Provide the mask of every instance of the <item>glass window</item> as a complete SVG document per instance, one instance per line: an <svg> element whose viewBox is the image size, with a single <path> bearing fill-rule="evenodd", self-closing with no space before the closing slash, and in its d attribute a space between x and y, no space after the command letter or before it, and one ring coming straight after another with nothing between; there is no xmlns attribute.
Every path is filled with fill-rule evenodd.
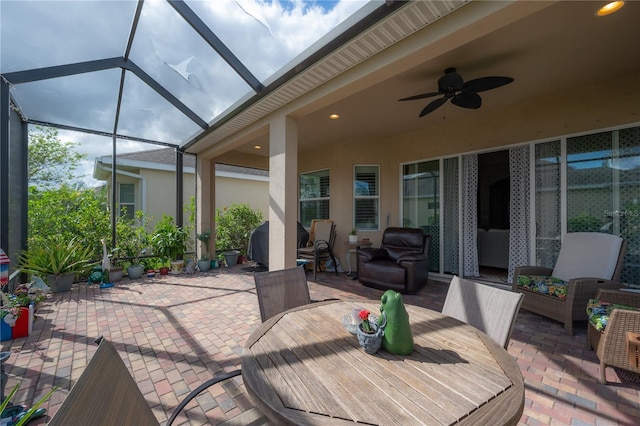
<svg viewBox="0 0 640 426"><path fill-rule="evenodd" d="M300 205L299 220L304 227L309 228L313 219L329 219L330 195L330 174L328 169L299 175L299 201Z"/></svg>
<svg viewBox="0 0 640 426"><path fill-rule="evenodd" d="M373 165L368 165L364 166L355 166L354 171L354 226L359 230L379 230L379 166Z"/></svg>
<svg viewBox="0 0 640 426"><path fill-rule="evenodd" d="M135 216L135 184L127 183L120 183L119 186L119 216L134 220Z"/></svg>
<svg viewBox="0 0 640 426"><path fill-rule="evenodd" d="M430 252L430 271L439 272L439 220L440 198L439 194L440 176L440 167L439 160L429 161L404 165L402 179L403 185L402 214L404 227L422 228L425 232L432 237Z"/></svg>
<svg viewBox="0 0 640 426"><path fill-rule="evenodd" d="M561 190L560 169L561 163L560 159L561 153L560 140L536 144L535 149L535 204L536 226L536 265L553 268L560 249L561 237Z"/></svg>

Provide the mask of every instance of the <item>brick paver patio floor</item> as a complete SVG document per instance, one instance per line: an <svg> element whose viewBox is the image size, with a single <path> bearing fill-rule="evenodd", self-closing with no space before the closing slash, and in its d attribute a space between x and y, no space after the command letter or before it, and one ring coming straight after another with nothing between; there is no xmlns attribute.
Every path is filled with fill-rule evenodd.
<svg viewBox="0 0 640 426"><path fill-rule="evenodd" d="M6 392L20 380L22 388L12 402L30 404L56 385L60 387L45 405L49 414L54 414L98 347L94 342L101 335L114 344L159 421L164 423L178 402L191 390L220 371L229 371L239 367L243 345L252 331L260 324L260 315L250 265L238 266L189 275L168 275L129 281L125 278L112 288L100 289L98 285L75 284L71 292L55 294L37 312L33 333L29 337L2 342L2 350L12 352L4 368L9 377ZM640 384L622 382L611 368L607 370L608 385L598 383L599 368L595 354L587 348L586 324L577 323L574 336L566 336L561 324L522 310L518 317L508 351L516 358L525 379L525 411L520 423L528 425L640 425ZM210 388L190 403L175 424L218 424L254 406L245 391L241 376ZM383 292L367 288L341 274L324 272L313 283L313 274L307 274L312 298L379 299ZM447 283L431 281L416 295L403 295L404 303L418 305L440 311L447 289ZM33 425L46 423L46 418L31 421Z"/></svg>

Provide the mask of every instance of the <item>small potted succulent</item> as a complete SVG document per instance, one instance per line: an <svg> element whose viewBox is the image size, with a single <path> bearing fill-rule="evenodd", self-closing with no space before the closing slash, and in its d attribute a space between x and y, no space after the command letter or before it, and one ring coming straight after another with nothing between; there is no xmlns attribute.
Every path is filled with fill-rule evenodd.
<svg viewBox="0 0 640 426"><path fill-rule="evenodd" d="M358 239L358 232L357 228L354 227L350 232L349 235L349 243L357 243Z"/></svg>

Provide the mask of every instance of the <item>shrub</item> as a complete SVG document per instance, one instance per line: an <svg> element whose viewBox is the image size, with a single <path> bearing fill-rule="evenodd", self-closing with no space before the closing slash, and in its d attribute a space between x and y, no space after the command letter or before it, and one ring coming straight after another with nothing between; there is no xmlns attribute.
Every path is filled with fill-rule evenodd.
<svg viewBox="0 0 640 426"><path fill-rule="evenodd" d="M237 250L246 255L251 231L263 222L262 215L260 211L252 209L248 204L233 204L231 206L216 210L216 215L215 219L216 225L216 248L219 250Z"/></svg>

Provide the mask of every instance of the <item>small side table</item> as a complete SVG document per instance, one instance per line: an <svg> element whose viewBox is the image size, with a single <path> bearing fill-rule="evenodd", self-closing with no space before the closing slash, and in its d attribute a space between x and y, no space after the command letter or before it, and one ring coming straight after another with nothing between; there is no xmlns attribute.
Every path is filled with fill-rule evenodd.
<svg viewBox="0 0 640 426"><path fill-rule="evenodd" d="M358 278L357 267L357 258L356 261L356 266L355 271L352 271L351 263L350 259L352 254L357 253L357 249L364 247L370 247L372 244L370 240L360 240L356 242L352 242L346 241L344 243L348 248L346 254L346 258L348 269L347 277L348 276L354 279Z"/></svg>
<svg viewBox="0 0 640 426"><path fill-rule="evenodd" d="M636 368L640 367L640 333L627 332L627 343L628 341L627 349L629 360L629 364L636 367Z"/></svg>

